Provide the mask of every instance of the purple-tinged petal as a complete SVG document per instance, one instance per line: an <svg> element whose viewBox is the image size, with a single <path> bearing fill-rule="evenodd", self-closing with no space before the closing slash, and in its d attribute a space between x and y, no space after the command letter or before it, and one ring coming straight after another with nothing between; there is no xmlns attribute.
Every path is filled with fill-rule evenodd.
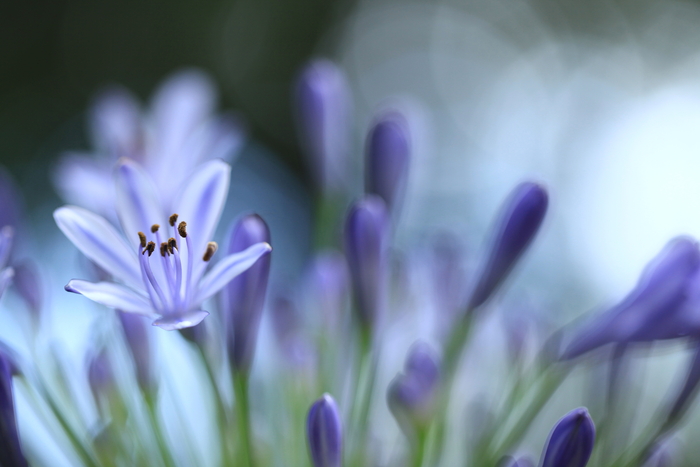
<svg viewBox="0 0 700 467"><path fill-rule="evenodd" d="M506 203L497 221L495 234L488 254L480 270L479 279L469 301L468 309L472 310L483 304L495 291L505 279L520 257L530 244L539 230L547 210L548 204L548 194L542 185L527 182L519 185L514 189Z"/></svg>
<svg viewBox="0 0 700 467"><path fill-rule="evenodd" d="M105 153L111 156L112 162L121 157L136 158L143 140L141 132L141 112L139 103L130 92L120 86L112 86L97 95L90 113L90 125L95 146Z"/></svg>
<svg viewBox="0 0 700 467"><path fill-rule="evenodd" d="M179 214L179 220L187 222L187 231L191 236L195 259L204 254L207 242L211 240L220 217L227 197L230 179L230 166L221 160L213 160L200 165L187 182L182 190L173 210Z"/></svg>
<svg viewBox="0 0 700 467"><path fill-rule="evenodd" d="M411 154L411 136L407 121L403 115L395 111L389 111L376 116L371 126L367 137L366 150L365 189L367 193L376 194L383 198L389 210L396 213L402 203L407 181Z"/></svg>
<svg viewBox="0 0 700 467"><path fill-rule="evenodd" d="M14 402L12 378L14 371L10 360L3 355L0 355L0 465L4 466L23 467L28 465L22 451L17 427Z"/></svg>
<svg viewBox="0 0 700 467"><path fill-rule="evenodd" d="M360 321L364 326L371 326L377 318L383 305L385 285L387 273L387 262L389 227L388 215L384 202L380 197L373 195L367 195L360 201L354 204L351 208L346 221L344 238L346 255L348 263Z"/></svg>
<svg viewBox="0 0 700 467"><path fill-rule="evenodd" d="M0 297L12 281L14 276L14 270L11 266L0 271Z"/></svg>
<svg viewBox="0 0 700 467"><path fill-rule="evenodd" d="M14 228L11 226L5 226L0 229L0 267L6 266L10 261L11 254L12 252L12 248L15 232Z"/></svg>
<svg viewBox="0 0 700 467"><path fill-rule="evenodd" d="M65 206L54 211L54 218L58 226L70 241L86 256L100 267L118 279L136 287L142 287L141 278L136 249L130 249L111 224L101 217L85 209L75 206Z"/></svg>
<svg viewBox="0 0 700 467"><path fill-rule="evenodd" d="M125 312L138 314L153 317L157 316L152 309L152 305L145 296L127 287L111 282L102 282L94 283L86 281L73 279L64 287L66 291L82 295L91 300L108 307L121 310Z"/></svg>
<svg viewBox="0 0 700 467"><path fill-rule="evenodd" d="M329 394L325 394L312 405L307 416L307 437L309 452L313 467L340 467L342 463L342 424L338 408L333 398Z"/></svg>
<svg viewBox="0 0 700 467"><path fill-rule="evenodd" d="M149 391L155 388L156 384L151 357L151 340L148 327L146 321L141 317L134 314L122 312L118 312L118 316L123 330L125 339L132 355L136 371L137 382L142 391Z"/></svg>
<svg viewBox="0 0 700 467"><path fill-rule="evenodd" d="M161 328L169 331L182 329L198 325L209 313L203 310L194 310L161 317L155 320L152 324Z"/></svg>
<svg viewBox="0 0 700 467"><path fill-rule="evenodd" d="M297 121L301 143L308 158L308 164L318 186L325 191L339 190L345 183L349 147L351 103L349 88L343 73L335 64L327 60L315 60L308 64L299 77L294 93L294 103L297 110Z"/></svg>
<svg viewBox="0 0 700 467"><path fill-rule="evenodd" d="M114 204L115 197L114 184L111 172L113 163L94 159L91 155L84 155L73 153L62 156L52 172L53 183L60 197L67 202L76 204L95 212L103 213Z"/></svg>
<svg viewBox="0 0 700 467"><path fill-rule="evenodd" d="M128 239L136 248L139 243L138 232L149 232L150 227L154 224L164 224L165 215L162 211L159 195L150 177L137 162L123 157L118 163L115 170L117 193L117 212L124 231Z"/></svg>
<svg viewBox="0 0 700 467"><path fill-rule="evenodd" d="M248 269L255 264L258 259L270 253L272 249L270 245L266 243L257 243L239 253L229 255L221 260L201 279L199 292L196 299L196 303L200 303L212 296L220 290L234 278Z"/></svg>
<svg viewBox="0 0 700 467"><path fill-rule="evenodd" d="M14 275L13 282L14 288L25 303L32 314L34 319L39 319L43 304L43 289L38 270L33 262L29 261L24 261L14 266Z"/></svg>
<svg viewBox="0 0 700 467"><path fill-rule="evenodd" d="M573 410L560 419L551 432L543 452L542 461L542 467L585 467L591 455L595 440L595 426L586 409L582 407Z"/></svg>
<svg viewBox="0 0 700 467"><path fill-rule="evenodd" d="M270 268L270 254L265 254L247 269L228 283L221 293L222 310L226 316L227 322L227 331L226 336L229 361L235 370L241 372L248 372L252 363L258 331L266 294ZM245 251L257 245L270 245L270 234L268 226L262 218L254 213L243 217L233 225L229 237L228 253L235 254Z"/></svg>

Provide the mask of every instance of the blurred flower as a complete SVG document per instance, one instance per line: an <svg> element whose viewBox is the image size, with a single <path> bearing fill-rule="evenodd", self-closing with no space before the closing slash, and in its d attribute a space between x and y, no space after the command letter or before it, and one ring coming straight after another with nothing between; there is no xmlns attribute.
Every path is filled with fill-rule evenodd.
<svg viewBox="0 0 700 467"><path fill-rule="evenodd" d="M560 419L551 432L543 452L541 467L585 467L591 455L595 439L595 426L586 408L578 408L573 410Z"/></svg>
<svg viewBox="0 0 700 467"><path fill-rule="evenodd" d="M308 164L319 188L324 192L337 191L346 185L346 175L348 158L350 149L351 109L350 91L344 75L340 69L330 60L318 59L309 63L302 72L297 82L294 94L294 103L296 108L298 129L302 146L308 158Z"/></svg>
<svg viewBox="0 0 700 467"><path fill-rule="evenodd" d="M38 323L41 313L43 296L42 292L43 288L38 271L35 264L30 261L26 260L16 264L13 268L14 270L14 276L12 281L14 288L22 299L23 299L32 315L32 318Z"/></svg>
<svg viewBox="0 0 700 467"><path fill-rule="evenodd" d="M432 420L435 410L437 391L440 381L440 371L438 362L430 346L424 342L419 341L410 348L407 356L403 373L396 376L390 384L387 395L388 405L399 424L409 437L413 437L413 433L416 428L423 428Z"/></svg>
<svg viewBox="0 0 700 467"><path fill-rule="evenodd" d="M441 333L445 333L452 325L459 311L463 310L466 303L466 294L463 286L467 281L468 276L465 266L465 257L464 250L455 236L444 232L431 239L429 254L429 267L428 271L431 289L431 295L437 309Z"/></svg>
<svg viewBox="0 0 700 467"><path fill-rule="evenodd" d="M54 172L54 184L64 200L106 216L112 216L115 192L111 189L113 167L119 158L128 158L139 163L151 177L159 195L164 212L172 212L174 200L194 169L201 163L218 158L230 160L242 145L243 135L240 122L233 115L213 115L217 95L213 84L207 75L198 70L183 70L172 75L156 91L149 112L143 113L136 98L126 90L115 86L97 95L89 114L89 122L95 153L70 153L63 156Z"/></svg>
<svg viewBox="0 0 700 467"><path fill-rule="evenodd" d="M16 373L16 369L9 356L4 353L2 348L0 348L0 465L5 466L20 467L28 465L22 451L17 428L14 402L12 378Z"/></svg>
<svg viewBox="0 0 700 467"><path fill-rule="evenodd" d="M104 398L109 398L111 393L116 387L115 375L105 347L98 351L89 353L87 367L88 377L88 381L92 394L99 408L102 406L101 401Z"/></svg>
<svg viewBox="0 0 700 467"><path fill-rule="evenodd" d="M387 255L388 249L389 219L385 204L377 195L367 195L361 200L355 203L351 208L346 221L344 238L346 255L352 280L352 284L357 304L358 317L361 324L368 327L375 323L383 303L385 290L388 261Z"/></svg>
<svg viewBox="0 0 700 467"><path fill-rule="evenodd" d="M688 237L677 237L669 242L659 254L647 265L634 289L618 304L614 306L577 332L564 353L563 358L572 358L612 342L621 343L676 338L700 331L700 322L694 308L697 303L696 291L700 272L700 250L696 241Z"/></svg>
<svg viewBox="0 0 700 467"><path fill-rule="evenodd" d="M144 321L139 317L133 314L119 311L118 315L124 334L125 340L132 356L135 366L137 383L143 392L152 391L156 386L155 378L153 372L151 349L151 339Z"/></svg>
<svg viewBox="0 0 700 467"><path fill-rule="evenodd" d="M315 350L303 332L303 323L296 304L292 297L287 293L277 293L270 307L272 325L276 342L286 365L291 365L292 371L298 376L300 370L313 370L316 357Z"/></svg>
<svg viewBox="0 0 700 467"><path fill-rule="evenodd" d="M506 456L499 464L499 467L533 467L535 466L534 462L530 459L526 457L522 457L517 460L510 456Z"/></svg>
<svg viewBox="0 0 700 467"><path fill-rule="evenodd" d="M379 195L385 202L389 211L396 213L400 208L402 203L407 181L411 155L411 136L406 118L400 113L396 111L386 111L376 116L367 135L366 151L365 188L367 193Z"/></svg>
<svg viewBox="0 0 700 467"><path fill-rule="evenodd" d="M534 183L527 182L519 185L512 192L496 222L496 230L494 234L488 255L481 267L477 284L472 293L469 302L468 309L472 310L483 304L494 292L507 276L520 257L527 248L537 233L547 211L548 203L548 194L542 186Z"/></svg>
<svg viewBox="0 0 700 467"><path fill-rule="evenodd" d="M340 467L342 462L342 424L338 408L333 398L329 394L325 394L312 405L307 416L307 438L310 455L313 467Z"/></svg>
<svg viewBox="0 0 700 467"><path fill-rule="evenodd" d="M154 200L158 196L149 176L133 161L122 159L117 168L118 212L127 241L102 217L76 206L65 206L56 210L53 215L58 226L80 251L119 282L106 281L95 283L72 279L65 287L67 291L81 294L103 305L123 311L157 318L153 324L167 330L180 329L198 324L209 313L201 309L201 304L220 290L234 277L247 269L271 250L267 243L257 244L240 253L226 256L205 274L206 266L216 250L216 244L207 240L214 234L227 194L230 167L222 161L211 161L203 164L196 169L181 192L177 204L180 215L174 213L167 221L171 228L160 228L163 217ZM182 253L182 243L186 244L187 254ZM178 223L178 219L188 220Z"/></svg>
<svg viewBox="0 0 700 467"><path fill-rule="evenodd" d="M335 329L337 324L343 319L343 315L347 308L349 289L349 281L347 263L342 253L332 250L328 250L319 253L314 257L305 274L304 281L305 303L324 324L330 329Z"/></svg>
<svg viewBox="0 0 700 467"><path fill-rule="evenodd" d="M227 345L230 362L237 371L248 372L252 362L259 326L264 304L270 268L270 255L264 255L247 270L229 282L220 293L222 308L227 320ZM229 237L228 253L235 255L261 244L270 245L270 234L268 226L262 218L254 213L243 217L232 228Z"/></svg>

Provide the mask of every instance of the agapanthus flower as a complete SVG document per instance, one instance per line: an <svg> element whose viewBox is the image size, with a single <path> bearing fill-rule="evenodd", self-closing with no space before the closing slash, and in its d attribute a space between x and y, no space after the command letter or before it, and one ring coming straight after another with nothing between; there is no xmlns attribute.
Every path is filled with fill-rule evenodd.
<svg viewBox="0 0 700 467"><path fill-rule="evenodd" d="M221 160L210 161L200 165L182 187L173 205L176 210L167 218L158 201L158 193L149 175L136 163L128 159L122 159L116 168L117 188L117 210L125 236L121 235L105 218L77 206L64 206L53 212L57 225L82 253L115 279L93 283L82 280L71 280L65 287L67 291L81 294L92 300L109 307L154 318L153 324L167 330L180 329L198 324L209 313L201 309L202 303L220 290L234 277L247 269L272 249L267 243L258 243L239 253L226 256L207 272L209 261L217 249L216 243L210 241L217 225L228 193L230 166Z"/></svg>
<svg viewBox="0 0 700 467"><path fill-rule="evenodd" d="M620 343L649 341L682 337L700 329L700 323L696 310L700 269L700 249L696 240L689 237L677 237L669 242L659 254L647 265L634 289L618 304L599 316L578 331L564 353L563 358L573 358L604 345L615 342Z"/></svg>
<svg viewBox="0 0 700 467"><path fill-rule="evenodd" d="M199 163L215 159L230 160L242 145L244 133L239 118L233 115L214 113L217 97L214 85L205 73L195 70L185 70L173 74L156 90L148 111L143 111L137 99L126 89L114 86L97 95L89 114L89 131L95 151L91 153L70 152L62 157L54 172L54 184L64 200L105 216L112 216L115 192L111 189L113 167L120 158L128 158L139 163L152 178L164 206L169 206L178 193L179 189Z"/></svg>

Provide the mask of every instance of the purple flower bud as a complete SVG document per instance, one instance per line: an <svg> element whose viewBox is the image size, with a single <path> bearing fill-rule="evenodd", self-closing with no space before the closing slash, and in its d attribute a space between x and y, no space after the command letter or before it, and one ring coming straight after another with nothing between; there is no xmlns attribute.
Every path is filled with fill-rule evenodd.
<svg viewBox="0 0 700 467"><path fill-rule="evenodd" d="M388 216L384 202L378 196L368 195L352 206L346 221L344 238L346 255L349 267L360 323L365 326L370 326L375 322L383 304L383 300L387 271L387 260L389 225Z"/></svg>
<svg viewBox="0 0 700 467"><path fill-rule="evenodd" d="M333 62L326 60L315 60L308 64L299 77L295 90L294 103L297 110L297 120L301 143L309 159L308 161L317 184L325 191L336 190L344 185L347 158L349 150L349 139L351 104L349 87L342 72Z"/></svg>
<svg viewBox="0 0 700 467"><path fill-rule="evenodd" d="M396 376L389 386L387 397L389 407L402 428L410 437L415 426L425 426L432 418L435 407L437 390L440 382L440 372L437 360L428 344L419 341L410 348L405 364L404 373Z"/></svg>
<svg viewBox="0 0 700 467"><path fill-rule="evenodd" d="M14 275L12 284L19 295L25 303L32 315L33 319L38 322L41 312L42 307L43 291L38 270L33 262L29 261L24 261L14 266Z"/></svg>
<svg viewBox="0 0 700 467"><path fill-rule="evenodd" d="M270 268L270 255L265 255L259 259L247 270L233 279L221 292L221 302L222 308L227 318L227 345L230 362L237 371L247 372L251 365L257 339L258 330L265 298ZM270 243L270 234L268 226L262 218L254 213L243 217L236 222L232 229L229 237L228 254L240 252L257 243L262 242Z"/></svg>
<svg viewBox="0 0 700 467"><path fill-rule="evenodd" d="M335 251L327 251L317 255L313 260L305 276L305 296L309 309L325 323L331 330L343 319L343 313L347 310L349 287L349 281L347 263L342 253Z"/></svg>
<svg viewBox="0 0 700 467"><path fill-rule="evenodd" d="M548 207L548 194L542 186L534 183L526 182L519 185L515 188L506 202L496 224L497 228L487 258L480 271L479 279L470 299L468 309L472 310L481 305L489 298L503 281L534 238L542 223Z"/></svg>
<svg viewBox="0 0 700 467"><path fill-rule="evenodd" d="M573 338L562 358L566 359L575 357L611 342L624 343L634 341L648 341L681 337L696 332L700 327L693 309L686 308L688 300L692 295L691 291L697 284L700 271L700 250L696 241L688 237L677 237L669 242L665 247L645 268L636 286L626 298L586 326Z"/></svg>
<svg viewBox="0 0 700 467"><path fill-rule="evenodd" d="M517 460L510 456L506 456L498 463L499 467L533 467L535 466L534 462L530 459L526 457L522 457Z"/></svg>
<svg viewBox="0 0 700 467"><path fill-rule="evenodd" d="M391 110L376 117L369 131L366 146L366 158L365 189L367 193L379 195L385 202L389 210L395 212L399 209L402 202L407 180L411 154L411 137L406 119L402 114Z"/></svg>
<svg viewBox="0 0 700 467"><path fill-rule="evenodd" d="M88 380L90 388L96 401L100 406L99 402L102 397L108 396L111 391L115 388L115 381L113 369L105 348L89 355L88 362Z"/></svg>
<svg viewBox="0 0 700 467"><path fill-rule="evenodd" d="M310 457L314 467L340 467L342 460L342 424L338 408L333 398L329 394L325 394L313 404L310 409L307 418L307 437Z"/></svg>
<svg viewBox="0 0 700 467"><path fill-rule="evenodd" d="M135 365L137 382L142 391L147 392L154 389L156 385L151 358L151 338L149 334L150 325L145 321L143 317L130 313L119 312L118 315L124 334L125 339L130 351Z"/></svg>
<svg viewBox="0 0 700 467"><path fill-rule="evenodd" d="M16 370L10 358L0 352L0 465L5 466L13 466L22 467L28 465L22 451L17 428L13 394L12 377Z"/></svg>
<svg viewBox="0 0 700 467"><path fill-rule="evenodd" d="M581 407L573 410L560 419L551 432L543 452L542 467L585 467L591 455L595 439L595 426L586 408Z"/></svg>

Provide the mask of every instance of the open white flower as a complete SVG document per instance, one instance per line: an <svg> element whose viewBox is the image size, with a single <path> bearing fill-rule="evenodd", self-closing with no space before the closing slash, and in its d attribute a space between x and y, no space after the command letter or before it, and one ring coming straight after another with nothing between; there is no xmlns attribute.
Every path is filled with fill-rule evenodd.
<svg viewBox="0 0 700 467"><path fill-rule="evenodd" d="M129 159L121 159L116 167L117 189L117 212L126 237L122 236L106 219L83 208L75 206L64 206L53 212L57 225L81 252L112 276L115 280L95 283L74 279L65 286L67 291L78 293L106 306L155 318L153 324L167 330L180 329L196 325L209 314L201 308L203 302L217 292L236 276L250 267L262 256L272 251L268 243L258 243L240 253L228 255L207 271L208 262L216 250L216 244L210 241L218 223L228 192L230 166L221 160L213 160L198 166L181 188L172 206L174 214L168 216L164 213L153 180L139 164Z"/></svg>

